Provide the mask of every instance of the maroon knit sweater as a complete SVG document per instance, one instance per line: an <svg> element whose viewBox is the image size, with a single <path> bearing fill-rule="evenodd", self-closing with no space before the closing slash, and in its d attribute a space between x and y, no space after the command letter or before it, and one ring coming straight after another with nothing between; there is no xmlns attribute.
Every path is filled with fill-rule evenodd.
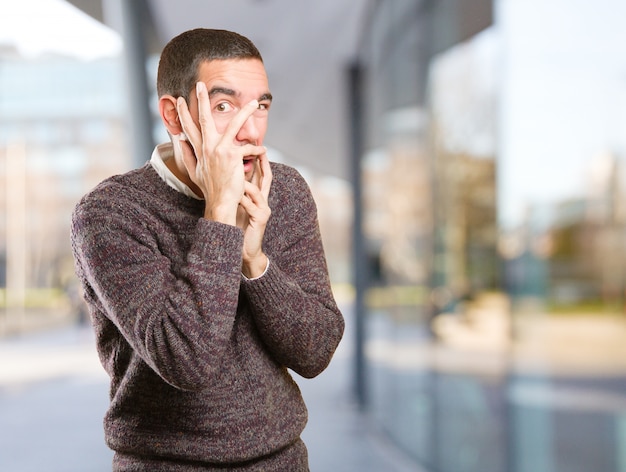
<svg viewBox="0 0 626 472"><path fill-rule="evenodd" d="M287 369L310 379L325 370L342 336L345 324L331 292L314 203L304 179L290 167L272 163L273 181L269 199L272 214L266 229L263 248L271 261L267 273L259 279L247 280L241 276L242 229L203 219L204 202L188 198L165 184L150 165L106 180L79 201L73 215L71 236L76 266L95 329L100 359L111 380L110 407L104 419L106 442L121 457L115 470L162 470L153 464L164 461L180 464L175 470L206 470L223 466L245 470L306 470L306 448L297 447L308 416L299 390ZM249 469L242 464L258 465Z"/></svg>

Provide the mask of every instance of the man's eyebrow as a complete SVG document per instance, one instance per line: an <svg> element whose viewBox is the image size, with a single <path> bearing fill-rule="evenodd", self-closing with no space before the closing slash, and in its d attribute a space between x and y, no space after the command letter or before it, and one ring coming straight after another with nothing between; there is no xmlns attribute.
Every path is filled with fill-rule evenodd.
<svg viewBox="0 0 626 472"><path fill-rule="evenodd" d="M208 91L209 98L217 94L222 94L230 96L236 96L237 94L234 90L224 87L217 86Z"/></svg>
<svg viewBox="0 0 626 472"><path fill-rule="evenodd" d="M237 96L241 94L232 89L226 87L216 86L211 88L208 93L209 97L213 97L215 95L220 94L230 96ZM272 101L274 96L269 92L262 94L258 99L259 102L264 101Z"/></svg>

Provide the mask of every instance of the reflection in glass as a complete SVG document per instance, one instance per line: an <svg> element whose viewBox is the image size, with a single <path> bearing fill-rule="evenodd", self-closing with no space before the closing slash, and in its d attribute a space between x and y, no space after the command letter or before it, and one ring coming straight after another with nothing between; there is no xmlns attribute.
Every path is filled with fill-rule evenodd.
<svg viewBox="0 0 626 472"><path fill-rule="evenodd" d="M493 26L438 52L441 30L410 39L412 27L397 17L409 18L412 11L407 4L383 5L372 27L376 41L369 42L370 87L379 94L370 106L371 144L364 161L367 233L376 269L368 297L370 378L373 416L398 446L428 470L439 472L573 472L626 470L625 412L626 408L626 320L624 307L626 284L626 164L626 84L623 73L626 63L620 47L626 40L626 32L617 19L626 12L619 2L584 3L501 0L494 3ZM435 16L437 26L462 29L460 17ZM406 61L417 61L416 70L406 67Z"/></svg>

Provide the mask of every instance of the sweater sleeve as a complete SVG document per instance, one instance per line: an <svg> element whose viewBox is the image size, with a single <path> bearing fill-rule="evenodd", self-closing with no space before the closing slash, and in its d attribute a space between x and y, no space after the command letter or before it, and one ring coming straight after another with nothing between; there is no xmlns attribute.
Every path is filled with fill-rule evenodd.
<svg viewBox="0 0 626 472"><path fill-rule="evenodd" d="M283 241L281 250L270 255L271 261L265 275L255 280L244 280L242 287L251 304L257 326L267 347L277 361L306 378L315 377L327 367L342 337L344 329L344 320L332 293L317 217L316 207L309 189L303 179L298 174L290 179L292 186L287 197L274 206L272 218L276 217L274 224Z"/></svg>
<svg viewBox="0 0 626 472"><path fill-rule="evenodd" d="M138 215L130 215L108 200L103 198L78 205L72 217L72 245L78 273L99 310L114 323L130 345L153 370L171 385L184 390L199 390L214 382L235 321L240 281L241 253L243 234L238 228L201 219L196 223L194 239L182 268L174 273L171 261L163 255L154 237L141 223Z"/></svg>

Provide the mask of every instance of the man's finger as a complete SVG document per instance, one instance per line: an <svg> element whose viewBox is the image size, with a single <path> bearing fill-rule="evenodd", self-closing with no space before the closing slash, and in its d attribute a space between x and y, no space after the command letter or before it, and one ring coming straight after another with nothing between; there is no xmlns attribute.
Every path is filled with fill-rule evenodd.
<svg viewBox="0 0 626 472"><path fill-rule="evenodd" d="M173 138L175 139L182 155L184 165L190 178L195 182L196 170L197 165L197 160L191 144L188 141L177 136Z"/></svg>
<svg viewBox="0 0 626 472"><path fill-rule="evenodd" d="M224 132L224 137L228 140L225 142L233 142L236 136L249 117L258 109L259 105L258 100L253 100L245 105L233 118Z"/></svg>
<svg viewBox="0 0 626 472"><path fill-rule="evenodd" d="M250 200L256 204L263 200L262 195L259 188L251 182L245 181L244 184L244 196L247 196Z"/></svg>
<svg viewBox="0 0 626 472"><path fill-rule="evenodd" d="M194 143L203 141L200 131L195 124L189 111L187 103L183 97L178 97L177 102L177 110L181 126L185 134L190 145L195 149Z"/></svg>
<svg viewBox="0 0 626 472"><path fill-rule="evenodd" d="M251 144L245 144L240 146L236 146L237 154L244 156L258 156L259 159L261 159L261 156L265 154L266 148L262 146Z"/></svg>
<svg viewBox="0 0 626 472"><path fill-rule="evenodd" d="M217 135L216 127L214 122L211 108L210 99L205 83L201 81L196 83L196 93L198 102L199 120L201 134L204 142L211 142L213 137Z"/></svg>
<svg viewBox="0 0 626 472"><path fill-rule="evenodd" d="M269 196L270 189L273 176L270 163L266 153L259 157L260 166L261 174L261 184L260 186L261 192L266 201L268 200Z"/></svg>

